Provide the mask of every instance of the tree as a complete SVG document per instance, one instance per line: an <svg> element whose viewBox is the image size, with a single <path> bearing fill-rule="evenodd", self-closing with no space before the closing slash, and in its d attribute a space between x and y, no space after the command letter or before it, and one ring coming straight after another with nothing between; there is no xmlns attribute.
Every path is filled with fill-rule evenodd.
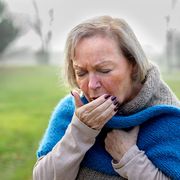
<svg viewBox="0 0 180 180"><path fill-rule="evenodd" d="M176 68L180 69L180 32L176 30L175 32L174 30L174 52L175 66Z"/></svg>
<svg viewBox="0 0 180 180"><path fill-rule="evenodd" d="M165 17L167 27L166 32L166 55L167 67L169 72L175 67L180 67L180 52L179 54L180 46L180 33L178 32L176 32L176 30L170 26L170 23L172 19L172 13L174 10L178 1L176 0L171 0L171 10L170 14Z"/></svg>
<svg viewBox="0 0 180 180"><path fill-rule="evenodd" d="M9 15L8 17L8 12L5 4L1 1L0 2L0 55L4 52L9 45L15 40L19 33L19 28L16 27L13 22L12 18Z"/></svg>
<svg viewBox="0 0 180 180"><path fill-rule="evenodd" d="M41 42L41 46L39 50L38 50L36 54L37 58L40 63L47 64L49 61L50 56L49 47L50 42L52 38L52 32L51 28L53 20L53 13L54 15L53 9L50 9L49 12L49 28L47 32L45 34L43 31L42 24L42 20L40 19L39 10L37 4L35 0L32 0L33 5L35 12L35 17L34 22L31 23L31 26L35 32L39 37Z"/></svg>

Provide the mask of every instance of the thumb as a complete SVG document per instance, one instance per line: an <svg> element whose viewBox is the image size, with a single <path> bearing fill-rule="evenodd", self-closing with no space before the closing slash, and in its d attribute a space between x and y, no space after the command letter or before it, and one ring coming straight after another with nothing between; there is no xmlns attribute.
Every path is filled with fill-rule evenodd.
<svg viewBox="0 0 180 180"><path fill-rule="evenodd" d="M78 92L74 91L72 92L71 90L71 93L74 98L76 108L80 107L84 105L82 101L81 102L80 94L79 96Z"/></svg>

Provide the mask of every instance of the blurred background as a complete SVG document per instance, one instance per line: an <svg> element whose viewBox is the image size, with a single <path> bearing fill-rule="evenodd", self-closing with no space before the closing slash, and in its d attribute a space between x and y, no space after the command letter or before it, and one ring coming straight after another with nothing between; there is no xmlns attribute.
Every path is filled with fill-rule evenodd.
<svg viewBox="0 0 180 180"><path fill-rule="evenodd" d="M180 97L180 4L179 0L150 0L152 1L137 0L133 1L129 0L93 0L89 1L85 0L78 0L74 1L66 0L4 0L0 0L0 178L3 180L28 180L32 179L32 169L36 159L36 152L40 140L48 124L49 118L55 106L62 97L69 93L69 89L64 82L63 69L63 51L67 34L75 25L88 18L100 15L110 15L116 17L124 18L132 28L146 53L147 57L158 65L162 73L162 77L172 89L179 99Z"/></svg>

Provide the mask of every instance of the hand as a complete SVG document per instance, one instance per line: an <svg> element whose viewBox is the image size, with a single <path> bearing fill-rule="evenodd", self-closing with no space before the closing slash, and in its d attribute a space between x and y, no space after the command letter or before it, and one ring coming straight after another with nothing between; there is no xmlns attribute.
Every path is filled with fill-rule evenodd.
<svg viewBox="0 0 180 180"><path fill-rule="evenodd" d="M89 103L84 105L81 100L79 94L76 92L71 93L73 94L75 101L76 108L75 113L79 120L86 124L88 126L93 129L99 130L104 126L106 122L112 118L114 116L118 109L118 103L116 99L116 98L106 94L107 95L103 95L93 101L89 102Z"/></svg>
<svg viewBox="0 0 180 180"><path fill-rule="evenodd" d="M107 134L107 136L105 140L105 148L108 153L113 157L113 159L119 162L123 156L132 146L136 144L137 140L137 138L139 130L139 126L138 126L136 127L135 127L131 130L127 132L123 130L114 130Z"/></svg>

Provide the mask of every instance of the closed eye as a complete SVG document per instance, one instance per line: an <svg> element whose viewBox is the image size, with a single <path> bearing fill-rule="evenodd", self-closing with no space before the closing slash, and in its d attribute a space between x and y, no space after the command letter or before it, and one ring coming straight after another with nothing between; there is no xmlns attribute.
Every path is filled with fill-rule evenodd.
<svg viewBox="0 0 180 180"><path fill-rule="evenodd" d="M85 75L86 75L87 72L85 71L76 71L76 75L79 77L81 77Z"/></svg>
<svg viewBox="0 0 180 180"><path fill-rule="evenodd" d="M108 73L112 71L109 69L100 69L102 70L97 70L102 73Z"/></svg>

